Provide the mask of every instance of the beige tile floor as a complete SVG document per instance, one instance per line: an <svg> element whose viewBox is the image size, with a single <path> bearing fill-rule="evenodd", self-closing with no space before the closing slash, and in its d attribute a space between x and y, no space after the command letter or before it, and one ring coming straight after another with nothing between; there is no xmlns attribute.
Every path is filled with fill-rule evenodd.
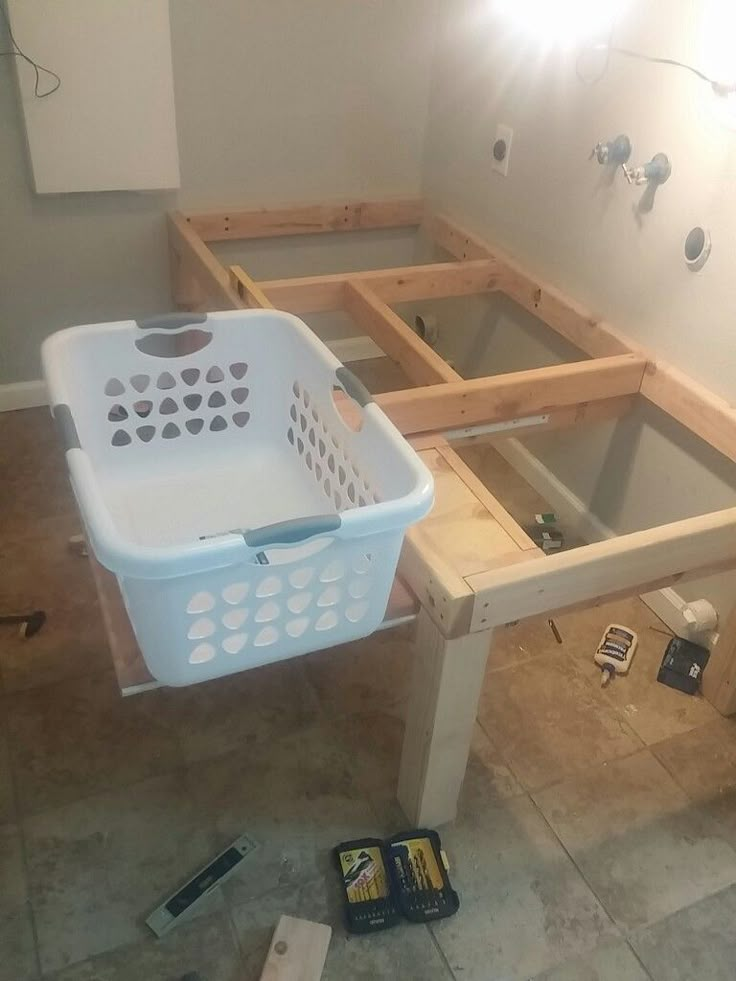
<svg viewBox="0 0 736 981"><path fill-rule="evenodd" d="M458 819L442 832L463 906L456 917L431 927L406 926L367 939L347 936L328 849L343 838L398 831L402 820L393 799L410 662L409 629L186 690L162 690L119 699L86 561L65 548L78 523L46 411L0 413L2 527L0 609L43 605L50 619L39 637L22 642L9 627L0 630L0 981L174 981L195 970L207 981L250 981L258 977L273 926L282 912L330 922L335 928L325 976L330 981L394 979L413 981L542 981L712 981L736 978L736 724L720 718L705 702L660 687L654 679L665 641L656 618L636 599L556 619L564 643L558 645L542 617L496 632ZM261 849L192 922L157 942L142 924L146 913L192 870L243 830L257 838ZM627 621L643 639L630 677L601 692L591 650L610 620ZM541 503L489 449L465 454L522 519Z"/></svg>

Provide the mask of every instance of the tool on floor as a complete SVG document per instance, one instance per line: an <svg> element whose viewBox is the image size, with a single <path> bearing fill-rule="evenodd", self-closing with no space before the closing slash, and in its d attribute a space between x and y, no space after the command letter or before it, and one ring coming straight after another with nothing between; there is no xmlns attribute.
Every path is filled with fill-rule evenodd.
<svg viewBox="0 0 736 981"><path fill-rule="evenodd" d="M548 624L558 644L562 644L563 642L561 635L557 626L554 620L550 618L548 620Z"/></svg>
<svg viewBox="0 0 736 981"><path fill-rule="evenodd" d="M426 830L412 830L383 841L373 838L347 842L337 846L335 854L342 878L348 929L356 933L370 933L396 925L402 916L410 921L424 923L453 915L459 909L459 899L449 880L449 866L437 832Z"/></svg>
<svg viewBox="0 0 736 981"><path fill-rule="evenodd" d="M557 515L553 512L547 512L543 513L539 513L535 514L535 521L537 525L553 525L557 523L558 519Z"/></svg>
<svg viewBox="0 0 736 981"><path fill-rule="evenodd" d="M700 687L702 676L710 657L710 651L706 648L680 637L674 637L668 644L656 679L661 683L688 694L696 694Z"/></svg>
<svg viewBox="0 0 736 981"><path fill-rule="evenodd" d="M600 643L594 655L595 662L601 667L601 687L607 686L614 674L627 674L638 646L638 634L629 628L618 624L610 624L604 632Z"/></svg>
<svg viewBox="0 0 736 981"><path fill-rule="evenodd" d="M27 614L0 615L0 624L18 624L20 636L27 639L33 636L39 632L46 621L46 613L42 610L37 610Z"/></svg>
<svg viewBox="0 0 736 981"><path fill-rule="evenodd" d="M278 922L259 981L318 981L322 976L330 942L332 930L328 925L282 915Z"/></svg>
<svg viewBox="0 0 736 981"><path fill-rule="evenodd" d="M242 835L199 871L147 917L146 923L157 936L161 937L176 925L189 917L204 898L218 888L237 871L244 859L257 848L256 843L246 835Z"/></svg>

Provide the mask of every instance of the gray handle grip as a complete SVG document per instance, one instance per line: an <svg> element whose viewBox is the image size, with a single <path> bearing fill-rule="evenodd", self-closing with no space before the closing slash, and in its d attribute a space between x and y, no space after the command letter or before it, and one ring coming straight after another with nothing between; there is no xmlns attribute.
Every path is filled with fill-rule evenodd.
<svg viewBox="0 0 736 981"><path fill-rule="evenodd" d="M275 523L245 532L244 537L245 543L252 548L265 548L269 546L294 544L302 542L310 538L337 530L341 525L341 517L336 514L326 514L302 518L297 518Z"/></svg>
<svg viewBox="0 0 736 981"><path fill-rule="evenodd" d="M136 321L138 327L143 330L155 329L168 330L173 330L189 326L206 323L207 319L207 313L202 313L173 312L142 319Z"/></svg>
<svg viewBox="0 0 736 981"><path fill-rule="evenodd" d="M342 366L336 370L336 378L338 382L348 395L354 399L362 408L373 401L372 395L359 379L345 366Z"/></svg>

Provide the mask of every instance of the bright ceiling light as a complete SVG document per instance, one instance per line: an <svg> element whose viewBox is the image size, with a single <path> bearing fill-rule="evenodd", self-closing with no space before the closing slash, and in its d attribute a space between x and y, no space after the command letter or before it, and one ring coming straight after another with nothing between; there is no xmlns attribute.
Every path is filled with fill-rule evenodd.
<svg viewBox="0 0 736 981"><path fill-rule="evenodd" d="M547 47L558 46L568 47L597 38L612 28L617 16L621 13L625 0L495 0L495 10L513 27Z"/></svg>

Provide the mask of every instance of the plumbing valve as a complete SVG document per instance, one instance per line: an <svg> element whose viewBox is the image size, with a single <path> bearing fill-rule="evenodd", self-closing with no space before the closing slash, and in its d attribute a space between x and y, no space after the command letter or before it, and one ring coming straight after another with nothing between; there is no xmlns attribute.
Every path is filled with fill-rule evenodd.
<svg viewBox="0 0 736 981"><path fill-rule="evenodd" d="M590 159L595 158L600 165L623 165L627 163L630 157L632 150L632 146L628 136L621 134L612 140L598 143L593 149L591 153Z"/></svg>
<svg viewBox="0 0 736 981"><path fill-rule="evenodd" d="M627 167L625 163L621 165L629 184L636 185L650 184L655 185L660 185L665 183L671 175L671 162L665 153L658 153L647 163L641 166L633 168Z"/></svg>

